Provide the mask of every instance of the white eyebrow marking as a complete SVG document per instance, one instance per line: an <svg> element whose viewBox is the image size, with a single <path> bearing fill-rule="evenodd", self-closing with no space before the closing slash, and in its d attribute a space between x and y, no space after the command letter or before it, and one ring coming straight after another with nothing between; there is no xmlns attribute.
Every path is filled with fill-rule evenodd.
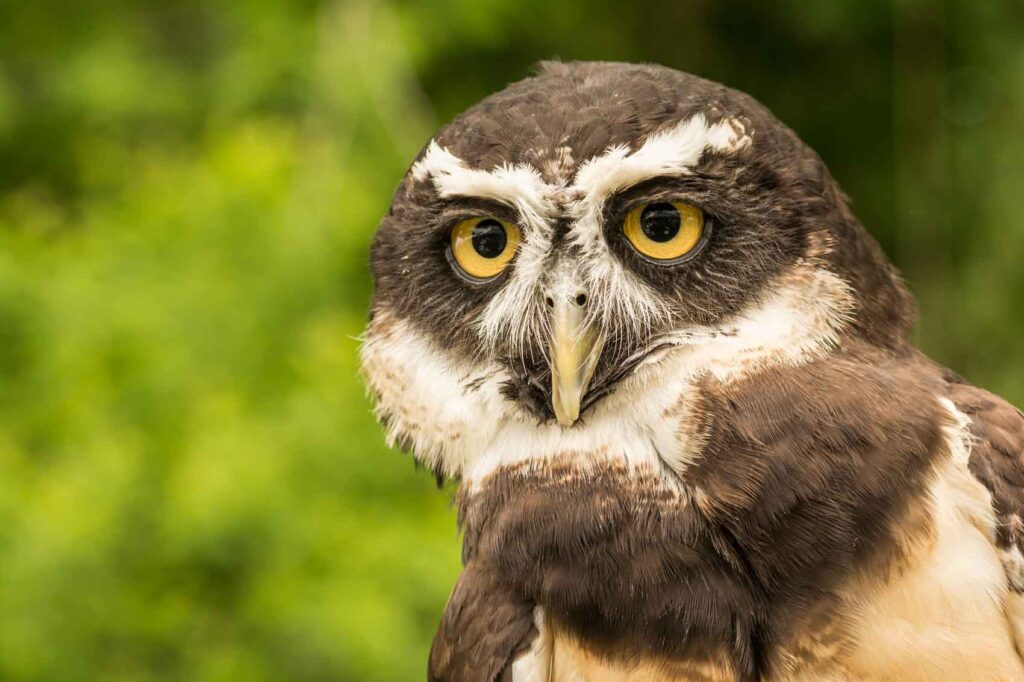
<svg viewBox="0 0 1024 682"><path fill-rule="evenodd" d="M628 147L623 144L616 145L583 164L576 176L574 188L585 193L590 200L603 199L609 194L659 175L689 174L692 166L696 165L706 148L734 152L750 143L750 137L746 135L743 125L736 119L725 119L709 127L703 114L698 114L673 126L652 133L636 151L630 153Z"/></svg>
<svg viewBox="0 0 1024 682"><path fill-rule="evenodd" d="M526 164L504 165L490 171L469 168L463 161L435 142L431 143L423 157L412 168L412 175L418 181L431 180L440 197L467 196L491 199L510 205L518 211L523 228L518 257L513 262L512 276L506 286L493 297L478 321L481 335L493 345L503 338L512 346L543 334L544 330L537 326L543 318L533 313L536 305L536 286L544 273L544 265L552 244L553 230L550 221L555 212L553 185L546 184L537 170Z"/></svg>
<svg viewBox="0 0 1024 682"><path fill-rule="evenodd" d="M542 214L550 213L552 207L550 194L553 187L545 183L539 171L527 164L503 165L489 171L469 168L464 161L432 141L423 157L413 165L411 172L416 181L431 179L439 196L447 198L457 196L486 198L516 206L524 204L534 212Z"/></svg>
<svg viewBox="0 0 1024 682"><path fill-rule="evenodd" d="M423 157L412 166L411 173L416 181L431 180L439 196L447 198L457 196L489 198L512 205L525 203L542 216L553 211L557 195L566 191L584 195L588 200L602 202L608 194L659 175L688 174L708 147L720 151L735 152L749 145L752 139L739 119L727 118L709 126L703 114L697 114L675 125L653 132L634 153L624 144L615 145L585 162L580 168L572 184L560 183L546 183L538 170L527 164L503 165L489 171L471 168L461 159L433 140Z"/></svg>
<svg viewBox="0 0 1024 682"><path fill-rule="evenodd" d="M584 256L581 260L589 281L601 284L598 293L617 320L629 320L637 333L668 315L661 297L654 294L645 283L613 256L602 233L602 214L607 198L616 192L654 177L689 174L708 147L720 151L735 152L749 145L751 140L742 123L734 118L724 119L710 126L703 114L699 114L651 134L637 150L631 153L625 145L616 145L584 163L578 172L573 187L580 197L571 207L574 225L568 237Z"/></svg>
<svg viewBox="0 0 1024 682"><path fill-rule="evenodd" d="M477 323L482 337L493 346L501 342L514 349L544 334L537 288L547 269L553 236L552 223L567 198L573 224L568 237L585 255L580 265L596 299L603 300L605 309L619 320L630 320L641 329L666 313L644 283L612 256L602 234L601 214L606 199L616 192L656 176L689 174L707 148L731 153L749 146L752 140L741 121L729 117L709 126L702 113L651 133L633 153L625 144L614 145L583 163L571 184L564 182L546 183L539 170L526 163L503 165L489 171L473 168L433 140L410 173L417 182L431 181L439 197L474 197L495 200L516 208L523 225L523 240L508 283L492 297Z"/></svg>

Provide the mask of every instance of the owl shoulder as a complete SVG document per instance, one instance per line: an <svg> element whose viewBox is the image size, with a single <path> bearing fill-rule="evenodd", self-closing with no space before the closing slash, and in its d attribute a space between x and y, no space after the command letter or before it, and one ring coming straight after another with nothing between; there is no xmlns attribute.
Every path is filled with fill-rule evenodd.
<svg viewBox="0 0 1024 682"><path fill-rule="evenodd" d="M996 540L1000 550L1024 552L1024 413L1002 398L988 391L971 385L948 372L949 398L960 412L968 418L971 438L971 449L968 464L971 473L989 490L996 519ZM1017 589L1024 589L1024 581L1020 582Z"/></svg>

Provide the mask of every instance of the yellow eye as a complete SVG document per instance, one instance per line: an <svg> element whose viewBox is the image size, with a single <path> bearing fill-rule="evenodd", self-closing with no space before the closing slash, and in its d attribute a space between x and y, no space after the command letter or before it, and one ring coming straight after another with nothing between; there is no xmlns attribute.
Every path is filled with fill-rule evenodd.
<svg viewBox="0 0 1024 682"><path fill-rule="evenodd" d="M512 224L493 217L486 216L463 220L454 227L451 234L451 252L459 268L469 277L479 279L489 279L498 275L505 269L517 250L520 242L520 234L518 228Z"/></svg>
<svg viewBox="0 0 1024 682"><path fill-rule="evenodd" d="M704 231L704 215L700 209L692 205L678 202L663 202L639 205L631 210L626 217L623 227L624 234L637 252L651 260L662 261L672 261L681 259L693 250L701 241Z"/></svg>

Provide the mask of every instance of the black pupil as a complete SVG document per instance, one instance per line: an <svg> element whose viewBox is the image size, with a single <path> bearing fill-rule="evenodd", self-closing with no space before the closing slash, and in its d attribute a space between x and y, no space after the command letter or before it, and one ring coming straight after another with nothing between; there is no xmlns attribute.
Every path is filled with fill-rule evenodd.
<svg viewBox="0 0 1024 682"><path fill-rule="evenodd" d="M670 241L679 233L681 218L677 209L671 203L658 203L647 205L642 212L640 220L642 230L647 237L653 241L661 243Z"/></svg>
<svg viewBox="0 0 1024 682"><path fill-rule="evenodd" d="M507 244L507 236L504 228L501 223L493 219L486 219L479 222L474 228L471 239L474 248L479 255L485 258L496 258L504 252Z"/></svg>

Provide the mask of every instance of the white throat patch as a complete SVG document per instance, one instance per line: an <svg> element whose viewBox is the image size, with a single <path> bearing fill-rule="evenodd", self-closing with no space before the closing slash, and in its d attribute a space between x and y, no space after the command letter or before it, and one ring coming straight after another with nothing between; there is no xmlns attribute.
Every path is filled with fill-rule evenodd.
<svg viewBox="0 0 1024 682"><path fill-rule="evenodd" d="M457 364L423 334L385 310L377 312L361 351L363 372L377 401L376 414L387 425L389 442L407 444L421 463L474 486L499 467L522 462L542 463L556 457L571 458L583 466L611 460L683 473L702 451L699 382L708 375L722 382L736 381L771 366L797 365L822 357L833 349L853 310L853 296L847 284L834 274L804 261L776 281L764 301L718 325L678 331L666 338L672 346L647 358L607 396L592 406L575 425L566 429L554 422L541 424L518 403L502 396L500 387L511 378L499 365Z"/></svg>

